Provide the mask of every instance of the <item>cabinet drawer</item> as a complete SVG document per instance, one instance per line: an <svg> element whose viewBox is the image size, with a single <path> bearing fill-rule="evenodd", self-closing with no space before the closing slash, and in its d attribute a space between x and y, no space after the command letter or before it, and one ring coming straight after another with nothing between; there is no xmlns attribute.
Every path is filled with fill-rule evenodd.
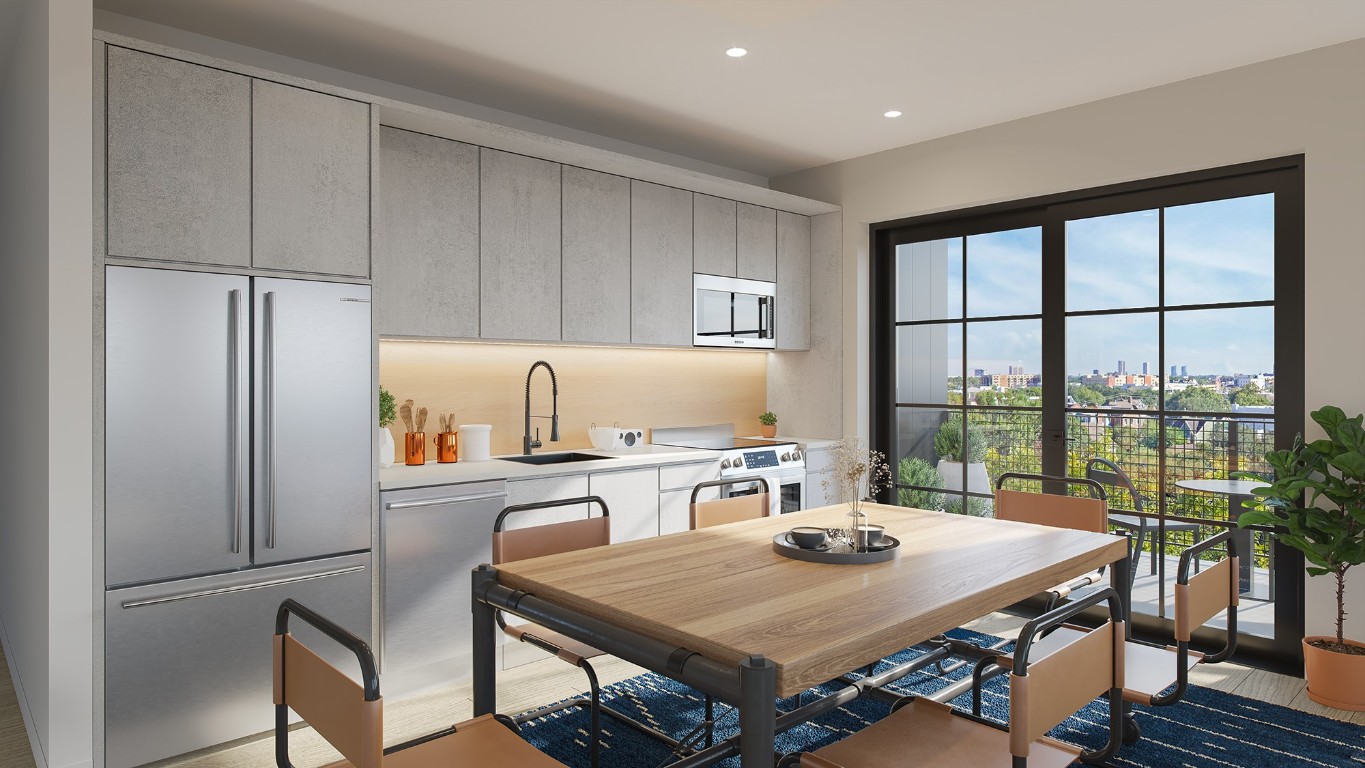
<svg viewBox="0 0 1365 768"><path fill-rule="evenodd" d="M832 462L828 448L822 448L820 449L811 449L805 452L805 465L807 472L820 472L832 468Z"/></svg>
<svg viewBox="0 0 1365 768"><path fill-rule="evenodd" d="M544 502L591 495L588 474L507 481L507 506ZM589 513L589 505L583 504L522 513L509 516L504 528L512 530L538 525L575 520L587 517ZM595 504L593 514L597 514Z"/></svg>
<svg viewBox="0 0 1365 768"><path fill-rule="evenodd" d="M285 597L295 599L367 640L371 634L371 584L370 555L362 554L106 592L105 683L106 765L110 768L127 768L266 731L274 726L272 699L272 639L276 610ZM340 669L351 673L359 669L353 655L297 619L290 623L290 632Z"/></svg>
<svg viewBox="0 0 1365 768"><path fill-rule="evenodd" d="M683 489L690 490L699 483L719 478L719 459L707 462L660 466L659 488L664 491Z"/></svg>

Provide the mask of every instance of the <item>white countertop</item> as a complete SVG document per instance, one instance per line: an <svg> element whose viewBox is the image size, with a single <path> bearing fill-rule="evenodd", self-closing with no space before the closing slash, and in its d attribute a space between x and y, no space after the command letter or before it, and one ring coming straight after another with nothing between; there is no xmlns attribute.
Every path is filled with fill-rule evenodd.
<svg viewBox="0 0 1365 768"><path fill-rule="evenodd" d="M636 448L611 451L589 449L570 449L566 451L541 451L545 453L573 452L603 456L603 461L581 461L546 465L524 464L495 458L487 461L440 464L432 458L423 466L408 466L400 462L391 467L379 469L380 490L391 490L502 479L515 480L571 475L666 464L720 460L720 451L649 445Z"/></svg>

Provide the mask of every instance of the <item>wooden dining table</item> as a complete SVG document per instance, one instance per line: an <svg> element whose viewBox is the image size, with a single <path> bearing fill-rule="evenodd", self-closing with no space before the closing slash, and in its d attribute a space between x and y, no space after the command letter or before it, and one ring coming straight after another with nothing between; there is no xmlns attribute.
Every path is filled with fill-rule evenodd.
<svg viewBox="0 0 1365 768"><path fill-rule="evenodd" d="M840 527L847 521L845 504L476 569L473 575L474 635L474 714L495 711L494 608L521 616L704 691L740 708L738 749L743 767L773 765L775 698L792 696L1106 565L1127 606L1129 551L1124 537L868 503L863 505L871 520L901 542L894 560L856 565L803 562L775 553L772 538L795 526Z"/></svg>

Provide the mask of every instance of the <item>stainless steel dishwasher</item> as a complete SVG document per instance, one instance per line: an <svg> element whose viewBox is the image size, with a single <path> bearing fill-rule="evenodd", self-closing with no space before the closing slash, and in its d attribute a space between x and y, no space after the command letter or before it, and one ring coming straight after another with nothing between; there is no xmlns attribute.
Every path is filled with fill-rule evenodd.
<svg viewBox="0 0 1365 768"><path fill-rule="evenodd" d="M480 563L491 562L491 536L495 519L506 503L506 481L499 480L381 492L381 661L386 694L405 696L471 679L471 646L470 571Z"/></svg>

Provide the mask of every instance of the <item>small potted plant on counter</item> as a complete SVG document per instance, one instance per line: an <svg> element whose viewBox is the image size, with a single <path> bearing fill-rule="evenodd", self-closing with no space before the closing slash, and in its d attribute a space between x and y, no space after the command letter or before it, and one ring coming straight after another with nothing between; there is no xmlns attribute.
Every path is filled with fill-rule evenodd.
<svg viewBox="0 0 1365 768"><path fill-rule="evenodd" d="M1344 638L1346 572L1365 561L1365 416L1347 417L1341 408L1328 406L1311 413L1312 418L1324 431L1327 437L1307 443L1298 435L1292 448L1265 454L1275 476L1269 487L1255 488L1256 507L1241 514L1238 525L1267 525L1279 528L1278 540L1302 552L1309 564L1306 571L1312 576L1332 575L1336 582L1337 611L1335 636L1310 636L1303 639L1308 697L1323 705L1355 711L1365 711L1365 644Z"/></svg>
<svg viewBox="0 0 1365 768"><path fill-rule="evenodd" d="M772 411L766 411L758 417L761 425L761 435L766 438L772 438L776 436L777 432L777 417Z"/></svg>
<svg viewBox="0 0 1365 768"><path fill-rule="evenodd" d="M379 426L379 462L381 467L391 467L395 460L395 442L391 432L388 428L397 418L395 397L381 386L379 392L378 414Z"/></svg>

